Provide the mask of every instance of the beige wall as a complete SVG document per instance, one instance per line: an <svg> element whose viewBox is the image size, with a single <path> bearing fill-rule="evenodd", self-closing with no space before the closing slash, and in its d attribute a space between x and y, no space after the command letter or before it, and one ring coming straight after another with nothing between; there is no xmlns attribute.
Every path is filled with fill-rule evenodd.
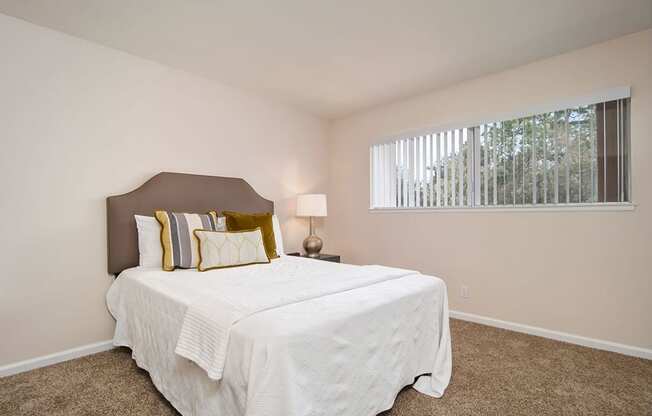
<svg viewBox="0 0 652 416"><path fill-rule="evenodd" d="M417 269L443 278L448 285L451 308L459 311L647 348L652 348L652 137L652 31L645 31L595 46L478 79L405 101L375 109L335 122L330 131L329 246L349 261L357 263L380 263ZM632 86L631 115L633 195L637 208L632 212L478 212L369 213L369 143L381 137L410 129L472 120L480 117L517 111L526 107L584 95L609 87ZM459 297L461 284L470 286L470 299Z"/></svg>
<svg viewBox="0 0 652 416"><path fill-rule="evenodd" d="M0 14L0 212L2 219L0 242L0 365L112 338L113 322L105 307L105 293L112 280L106 272L105 196L127 192L161 170L243 177L263 196L274 200L284 228L288 249L298 248L307 231L307 222L293 219L292 203L296 193L327 190L326 124L313 117L176 70L4 16Z"/></svg>
<svg viewBox="0 0 652 416"><path fill-rule="evenodd" d="M0 15L0 210L3 220L0 244L0 365L110 339L114 323L106 310L104 296L112 280L106 272L105 196L129 191L160 170L244 177L264 196L274 200L283 225L287 249L298 249L307 229L305 222L292 218L295 193L329 190L327 251L341 253L347 262L388 264L419 269L447 280L452 309L648 348L652 347L652 275L649 257L652 245L652 188L646 182L652 175L652 120L652 30L373 110L331 124L328 143L326 124L319 119L218 84L123 53ZM623 85L632 85L633 196L638 206L634 212L505 213L422 213L372 214L368 212L368 144L376 138L408 129L457 122ZM461 284L470 286L470 299L459 298Z"/></svg>

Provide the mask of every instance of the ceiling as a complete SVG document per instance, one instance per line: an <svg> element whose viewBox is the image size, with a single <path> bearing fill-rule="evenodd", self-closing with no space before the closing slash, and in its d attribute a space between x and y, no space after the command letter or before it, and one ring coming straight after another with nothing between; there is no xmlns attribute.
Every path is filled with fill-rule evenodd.
<svg viewBox="0 0 652 416"><path fill-rule="evenodd" d="M357 111L540 59L652 27L652 0L321 0L0 0L0 12L92 41L284 102L326 118L339 118Z"/></svg>

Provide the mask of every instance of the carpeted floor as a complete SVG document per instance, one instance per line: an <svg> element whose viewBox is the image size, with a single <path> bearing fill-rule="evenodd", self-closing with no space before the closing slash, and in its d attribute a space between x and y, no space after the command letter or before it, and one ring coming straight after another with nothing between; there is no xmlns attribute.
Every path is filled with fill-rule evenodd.
<svg viewBox="0 0 652 416"><path fill-rule="evenodd" d="M652 361L633 358L456 320L452 320L453 352L453 379L443 399L432 399L407 388L400 393L393 408L382 416L476 415L652 415ZM146 372L136 367L127 349L117 349L17 375L0 379L0 415L98 415L154 415L159 416L178 415L153 386Z"/></svg>

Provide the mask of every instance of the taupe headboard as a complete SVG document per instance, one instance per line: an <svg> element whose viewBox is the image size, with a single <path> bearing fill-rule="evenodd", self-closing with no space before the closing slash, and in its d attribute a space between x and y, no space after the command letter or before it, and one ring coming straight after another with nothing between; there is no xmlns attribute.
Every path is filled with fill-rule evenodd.
<svg viewBox="0 0 652 416"><path fill-rule="evenodd" d="M262 198L245 180L238 178L221 177L163 172L154 176L138 188L128 193L107 198L108 265L108 272L116 275L126 268L137 266L139 262L137 231L134 214L153 216L155 210L166 210L178 212L186 212L205 213L211 210L231 210L245 212L273 212L274 206L272 201Z"/></svg>

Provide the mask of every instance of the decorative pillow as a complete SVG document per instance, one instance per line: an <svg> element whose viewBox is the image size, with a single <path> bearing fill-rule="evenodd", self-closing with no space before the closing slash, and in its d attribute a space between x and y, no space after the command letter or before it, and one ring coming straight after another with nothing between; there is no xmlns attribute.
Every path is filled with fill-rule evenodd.
<svg viewBox="0 0 652 416"><path fill-rule="evenodd" d="M162 267L162 262L163 252L161 244L161 226L155 218L150 216L134 215L137 227L139 256L139 265L146 267Z"/></svg>
<svg viewBox="0 0 652 416"><path fill-rule="evenodd" d="M215 211L211 211L207 214L211 215L216 225L216 230L219 231L227 231L225 217L223 216L219 216L217 212Z"/></svg>
<svg viewBox="0 0 652 416"><path fill-rule="evenodd" d="M262 234L266 253L269 259L273 259L279 257L276 248L272 217L272 213L262 213L252 214L229 211L223 211L222 213L226 220L226 227L228 231L234 231L251 230L260 227Z"/></svg>
<svg viewBox="0 0 652 416"><path fill-rule="evenodd" d="M196 268L199 261L199 257L197 240L193 233L194 229L201 229L216 230L218 225L214 216L207 214L176 213L164 211L156 211L155 216L162 228L160 238L161 243L163 250L163 260L162 262L163 270L171 271L177 268Z"/></svg>
<svg viewBox="0 0 652 416"><path fill-rule="evenodd" d="M201 230L198 229L193 232L199 243L199 254L200 260L198 266L198 271L204 271L214 269L271 262L266 254L260 227L253 230L229 232Z"/></svg>
<svg viewBox="0 0 652 416"><path fill-rule="evenodd" d="M282 234L278 217L274 214L272 217L273 226L273 230L275 237L275 242L277 255L281 256L285 254L284 249L283 243Z"/></svg>

